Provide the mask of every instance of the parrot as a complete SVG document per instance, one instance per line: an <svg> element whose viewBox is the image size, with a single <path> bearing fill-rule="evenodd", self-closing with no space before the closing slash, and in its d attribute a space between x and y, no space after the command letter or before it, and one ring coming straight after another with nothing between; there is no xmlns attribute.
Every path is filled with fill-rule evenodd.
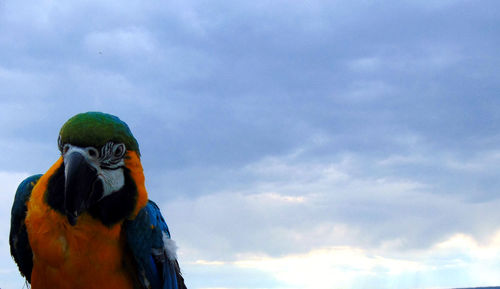
<svg viewBox="0 0 500 289"><path fill-rule="evenodd" d="M172 239L167 225L158 206L148 198L138 143L127 124L115 115L94 111L77 114L65 122L59 132L57 140L60 156L45 174L34 175L27 178L19 185L15 195L11 213L11 224L9 240L11 252L21 274L33 289L95 289L99 288L116 289L186 289L176 254L177 245Z"/></svg>

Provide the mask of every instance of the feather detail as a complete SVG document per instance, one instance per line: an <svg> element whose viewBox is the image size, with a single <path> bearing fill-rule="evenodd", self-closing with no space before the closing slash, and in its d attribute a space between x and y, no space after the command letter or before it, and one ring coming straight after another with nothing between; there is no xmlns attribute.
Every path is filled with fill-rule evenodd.
<svg viewBox="0 0 500 289"><path fill-rule="evenodd" d="M130 170L130 174L137 188L138 195L137 196L137 202L134 210L129 219L134 219L137 215L141 209L145 207L148 201L148 196L147 192L145 188L145 180L141 163L138 154L134 151L127 151L125 162L126 167Z"/></svg>
<svg viewBox="0 0 500 289"><path fill-rule="evenodd" d="M135 219L131 220L127 220L124 224L124 229L126 236L128 246L139 268L140 272L144 272L142 280L142 284L144 288L159 289L179 289L186 288L176 259L176 247L175 242L171 240L169 231L166 223L161 214L160 210L154 202L149 201L147 205L140 211Z"/></svg>
<svg viewBox="0 0 500 289"><path fill-rule="evenodd" d="M172 240L165 232L161 232L163 233L163 237L164 249L166 253L168 259L172 261L177 259L177 253L176 255L177 247L177 246L174 240Z"/></svg>

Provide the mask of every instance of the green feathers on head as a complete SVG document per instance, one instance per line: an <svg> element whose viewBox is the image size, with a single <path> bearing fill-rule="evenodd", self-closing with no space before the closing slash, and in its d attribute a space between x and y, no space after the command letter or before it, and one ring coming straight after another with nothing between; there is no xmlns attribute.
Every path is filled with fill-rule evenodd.
<svg viewBox="0 0 500 289"><path fill-rule="evenodd" d="M138 143L132 134L127 124L119 119L118 117L108 114L99 112L87 112L78 114L69 119L62 127L59 134L59 144L61 146L67 143L82 147L92 146L98 148L111 141L115 143L124 143L127 149L136 152L140 155Z"/></svg>

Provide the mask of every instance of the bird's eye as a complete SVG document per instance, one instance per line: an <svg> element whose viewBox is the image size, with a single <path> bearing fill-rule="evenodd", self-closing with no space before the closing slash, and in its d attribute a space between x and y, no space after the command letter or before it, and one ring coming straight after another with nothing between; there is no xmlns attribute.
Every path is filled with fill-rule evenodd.
<svg viewBox="0 0 500 289"><path fill-rule="evenodd" d="M119 158L123 156L125 152L125 145L122 143L118 144L116 144L113 148L113 153L114 157Z"/></svg>
<svg viewBox="0 0 500 289"><path fill-rule="evenodd" d="M65 144L63 147L62 151L63 155L64 153L65 155L70 148L70 145L69 144Z"/></svg>
<svg viewBox="0 0 500 289"><path fill-rule="evenodd" d="M98 150L92 147L88 147L90 148L87 148L87 152L89 156L93 158L97 158L99 155L99 154Z"/></svg>

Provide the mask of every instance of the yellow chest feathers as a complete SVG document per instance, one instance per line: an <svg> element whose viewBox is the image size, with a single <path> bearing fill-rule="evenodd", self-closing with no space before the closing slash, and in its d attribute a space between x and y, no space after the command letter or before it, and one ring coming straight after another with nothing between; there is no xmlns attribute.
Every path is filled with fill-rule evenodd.
<svg viewBox="0 0 500 289"><path fill-rule="evenodd" d="M26 221L28 234L33 254L32 288L81 288L101 288L102 284L108 284L113 288L132 288L131 274L127 270L124 252L125 243L121 236L121 224L108 228L86 213L80 216L76 225L72 226L67 222L66 217L51 209L47 205L31 206Z"/></svg>

